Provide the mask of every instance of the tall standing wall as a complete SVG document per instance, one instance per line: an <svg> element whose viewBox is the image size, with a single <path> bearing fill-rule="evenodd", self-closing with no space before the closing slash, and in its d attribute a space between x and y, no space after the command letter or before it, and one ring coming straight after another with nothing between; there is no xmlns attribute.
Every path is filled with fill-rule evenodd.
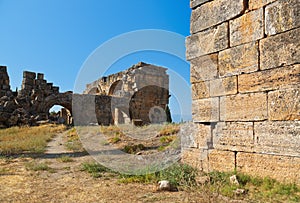
<svg viewBox="0 0 300 203"><path fill-rule="evenodd" d="M205 171L217 170L222 171L237 171L257 176L268 176L283 181L300 183L300 72L300 0L191 0L192 15L191 20L191 35L186 40L187 51L186 56L191 64L191 74L194 127L197 131L193 135L193 142L183 154L183 160Z"/></svg>

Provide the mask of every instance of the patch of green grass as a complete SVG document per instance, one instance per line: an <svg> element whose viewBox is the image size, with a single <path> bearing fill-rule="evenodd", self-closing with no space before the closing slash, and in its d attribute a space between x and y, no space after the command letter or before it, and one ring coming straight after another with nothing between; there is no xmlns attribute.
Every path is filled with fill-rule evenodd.
<svg viewBox="0 0 300 203"><path fill-rule="evenodd" d="M27 170L38 171L42 171L55 172L55 170L47 165L46 163L40 163L33 161L31 162L27 162L25 165L25 166Z"/></svg>
<svg viewBox="0 0 300 203"><path fill-rule="evenodd" d="M85 162L83 163L82 164L82 171L85 171L91 174L93 176L91 177L97 178L102 177L103 173L108 172L112 172L111 170L100 164L96 163Z"/></svg>
<svg viewBox="0 0 300 203"><path fill-rule="evenodd" d="M287 184L281 183L271 178L267 177L263 178L255 177L240 173L230 172L217 172L215 171L208 174L210 178L210 182L203 187L209 187L212 192L216 192L229 197L236 197L235 191L237 188L244 189L247 193L242 195L242 197L253 200L257 200L265 202L265 201L269 202L275 200L278 202L298 202L300 199L300 187L295 184ZM238 186L230 184L230 176L234 175L236 173L239 184Z"/></svg>
<svg viewBox="0 0 300 203"><path fill-rule="evenodd" d="M0 154L5 155L17 154L22 153L42 153L44 152L48 142L58 133L62 132L67 128L62 125L42 125L44 126L30 127L14 127L0 130Z"/></svg>
<svg viewBox="0 0 300 203"><path fill-rule="evenodd" d="M130 154L134 154L140 151L145 149L146 147L142 144L139 144L135 145L126 145L123 149L123 151Z"/></svg>
<svg viewBox="0 0 300 203"><path fill-rule="evenodd" d="M164 136L160 137L160 142L164 144L168 144L176 139L176 137L174 136Z"/></svg>
<svg viewBox="0 0 300 203"><path fill-rule="evenodd" d="M115 136L109 140L110 142L114 144L120 141L121 141L120 137L116 135L117 136Z"/></svg>
<svg viewBox="0 0 300 203"><path fill-rule="evenodd" d="M57 157L57 160L64 163L69 162L73 162L74 161L70 156L64 155L62 157L61 155L58 159Z"/></svg>
<svg viewBox="0 0 300 203"><path fill-rule="evenodd" d="M140 183L156 183L161 180L168 180L172 186L177 187L191 187L195 185L196 183L195 178L198 172L197 169L185 164L181 164L177 163L163 170L159 171L155 173L146 173L142 175L120 175L120 182L125 183L139 182Z"/></svg>

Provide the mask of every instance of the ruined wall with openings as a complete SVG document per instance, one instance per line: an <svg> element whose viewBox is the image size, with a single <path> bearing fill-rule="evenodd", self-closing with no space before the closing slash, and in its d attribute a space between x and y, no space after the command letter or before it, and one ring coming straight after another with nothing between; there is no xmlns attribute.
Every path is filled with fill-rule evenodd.
<svg viewBox="0 0 300 203"><path fill-rule="evenodd" d="M197 132L193 134L193 143L184 150L183 159L187 162L205 171L217 170L222 171L236 171L259 176L268 176L283 181L300 183L300 89L300 0L191 0L190 4L192 9L190 35L186 40L186 56L191 64L191 75L193 107L193 125Z"/></svg>
<svg viewBox="0 0 300 203"><path fill-rule="evenodd" d="M169 75L166 73L167 69L165 68L145 63L140 62L123 71L103 77L87 85L84 94L108 96L111 96L111 112L113 116L113 124L127 124L133 121L137 121L143 124L167 122L166 110L169 100Z"/></svg>

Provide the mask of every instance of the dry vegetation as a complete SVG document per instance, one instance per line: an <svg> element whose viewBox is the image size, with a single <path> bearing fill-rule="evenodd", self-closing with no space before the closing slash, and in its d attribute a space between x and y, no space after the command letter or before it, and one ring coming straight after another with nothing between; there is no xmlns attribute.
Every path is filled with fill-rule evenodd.
<svg viewBox="0 0 300 203"><path fill-rule="evenodd" d="M43 125L36 127L14 127L0 130L0 154L5 155L17 154L22 153L40 153L44 152L46 146L48 141L49 142L53 136L66 130L66 127L63 125Z"/></svg>
<svg viewBox="0 0 300 203"><path fill-rule="evenodd" d="M0 156L0 185L5 186L0 188L0 202L46 202L300 202L300 187L294 184L283 184L269 178L259 178L233 172L229 173L214 172L206 174L187 165L178 163L164 170L153 173L146 173L142 175L126 175L115 172L93 161L93 159L85 154L75 155L83 151L79 138L74 128L68 130L63 126L48 125L31 128L13 128L0 130L0 145L1 153L6 156ZM179 130L179 125L168 125L158 131L157 135L151 141L147 140L137 143L131 138L126 138L126 133L115 126L101 127L101 131L107 136L108 143L125 150L126 145L129 153L149 153L150 144L155 146L154 150L160 150L168 147L176 141L176 134ZM44 152L47 142L59 132L65 143L59 143L66 147L71 153L45 157L42 153L40 156L14 158L8 155L19 153L24 154ZM169 180L174 188L177 188L178 192L157 192L155 188L158 180ZM239 186L230 184L229 177L236 173L239 182ZM244 193L238 194L236 189L243 189Z"/></svg>

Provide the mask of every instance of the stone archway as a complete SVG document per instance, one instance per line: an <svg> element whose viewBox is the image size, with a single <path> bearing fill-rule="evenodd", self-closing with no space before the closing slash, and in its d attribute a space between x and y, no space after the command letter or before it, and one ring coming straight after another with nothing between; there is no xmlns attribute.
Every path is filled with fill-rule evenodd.
<svg viewBox="0 0 300 203"><path fill-rule="evenodd" d="M110 96L115 95L115 96L119 96L121 92L123 87L123 83L122 80L118 80L113 83L111 85L109 89L108 95Z"/></svg>

